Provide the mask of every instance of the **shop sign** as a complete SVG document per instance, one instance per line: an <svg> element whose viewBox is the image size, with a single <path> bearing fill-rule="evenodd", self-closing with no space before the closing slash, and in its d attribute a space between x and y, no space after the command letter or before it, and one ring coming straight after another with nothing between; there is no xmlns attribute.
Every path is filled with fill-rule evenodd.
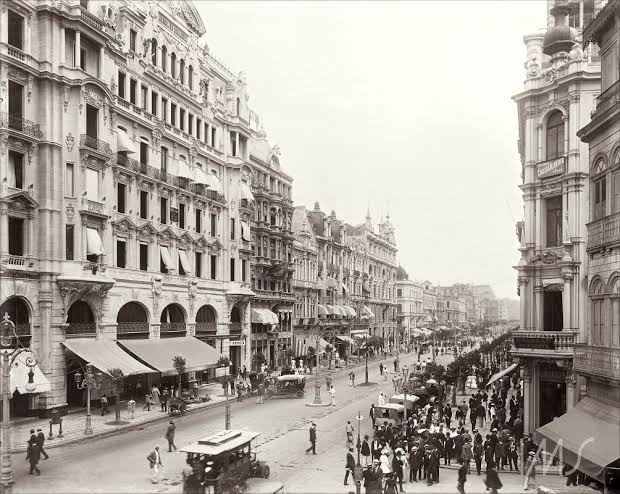
<svg viewBox="0 0 620 494"><path fill-rule="evenodd" d="M537 169L537 175L539 179L546 178L562 174L566 172L565 165L565 157L555 159L539 163Z"/></svg>
<svg viewBox="0 0 620 494"><path fill-rule="evenodd" d="M245 346L245 340L232 340L230 341L229 342L229 346L234 347L241 347Z"/></svg>
<svg viewBox="0 0 620 494"><path fill-rule="evenodd" d="M218 377L223 377L227 375L229 375L229 368L228 366L226 367L216 367L215 370L215 376Z"/></svg>

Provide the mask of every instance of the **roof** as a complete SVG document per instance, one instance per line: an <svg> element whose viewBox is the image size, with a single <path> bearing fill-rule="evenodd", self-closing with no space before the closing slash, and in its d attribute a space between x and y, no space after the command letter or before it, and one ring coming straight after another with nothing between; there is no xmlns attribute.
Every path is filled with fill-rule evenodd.
<svg viewBox="0 0 620 494"><path fill-rule="evenodd" d="M181 452L189 453L204 454L210 456L216 456L229 451L234 450L250 442L261 434L257 432L234 430L224 430L209 435L202 438L181 448Z"/></svg>
<svg viewBox="0 0 620 494"><path fill-rule="evenodd" d="M383 409L393 409L399 411L403 411L405 407L401 404L391 403L387 403L383 405L378 405L374 408Z"/></svg>
<svg viewBox="0 0 620 494"><path fill-rule="evenodd" d="M298 381L305 380L306 376L302 375L298 375L288 374L290 375L286 375L276 376L277 381Z"/></svg>

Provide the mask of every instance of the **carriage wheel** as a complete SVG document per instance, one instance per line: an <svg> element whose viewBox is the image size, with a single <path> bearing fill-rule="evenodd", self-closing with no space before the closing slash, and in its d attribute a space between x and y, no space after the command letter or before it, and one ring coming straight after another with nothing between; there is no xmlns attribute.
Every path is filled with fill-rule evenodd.
<svg viewBox="0 0 620 494"><path fill-rule="evenodd" d="M298 398L302 398L304 396L304 392L301 390L297 390L296 394L294 395Z"/></svg>
<svg viewBox="0 0 620 494"><path fill-rule="evenodd" d="M265 393L265 399L267 399L267 400L271 399L273 395L272 391L268 390Z"/></svg>

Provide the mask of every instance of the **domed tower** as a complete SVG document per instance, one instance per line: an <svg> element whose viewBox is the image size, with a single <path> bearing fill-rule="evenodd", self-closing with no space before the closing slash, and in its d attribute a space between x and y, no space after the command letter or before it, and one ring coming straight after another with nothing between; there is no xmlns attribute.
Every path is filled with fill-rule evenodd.
<svg viewBox="0 0 620 494"><path fill-rule="evenodd" d="M409 279L408 274L404 268L400 265L399 265L396 271L396 280L399 281L404 281Z"/></svg>
<svg viewBox="0 0 620 494"><path fill-rule="evenodd" d="M547 55L552 56L560 52L570 52L578 37L578 31L567 23L570 10L569 6L563 2L556 2L556 5L551 9L550 13L554 19L554 25L548 29L544 37L543 44L543 53Z"/></svg>

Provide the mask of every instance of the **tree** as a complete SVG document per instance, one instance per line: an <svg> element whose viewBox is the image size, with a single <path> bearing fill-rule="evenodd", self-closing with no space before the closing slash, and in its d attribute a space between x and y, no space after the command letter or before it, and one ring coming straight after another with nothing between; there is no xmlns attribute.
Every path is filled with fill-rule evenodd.
<svg viewBox="0 0 620 494"><path fill-rule="evenodd" d="M266 362L266 359L262 352L256 352L252 357L252 364L257 371L260 371L261 366Z"/></svg>
<svg viewBox="0 0 620 494"><path fill-rule="evenodd" d="M333 345L329 344L325 346L325 349L324 349L327 354L328 358L328 370L331 370L332 357L333 355L334 349Z"/></svg>
<svg viewBox="0 0 620 494"><path fill-rule="evenodd" d="M182 388L182 378L186 371L186 359L183 357L178 355L173 358L173 366L179 377L179 397L181 396Z"/></svg>
<svg viewBox="0 0 620 494"><path fill-rule="evenodd" d="M313 360L316 356L316 351L314 347L310 345L307 349L307 352L308 366L310 369L310 373L312 373L312 362ZM317 367L317 371L318 373L318 369Z"/></svg>
<svg viewBox="0 0 620 494"><path fill-rule="evenodd" d="M118 423L121 421L120 403L120 392L123 386L125 376L123 371L118 368L111 368L113 369L108 369L108 373L112 382L115 395L115 422Z"/></svg>

